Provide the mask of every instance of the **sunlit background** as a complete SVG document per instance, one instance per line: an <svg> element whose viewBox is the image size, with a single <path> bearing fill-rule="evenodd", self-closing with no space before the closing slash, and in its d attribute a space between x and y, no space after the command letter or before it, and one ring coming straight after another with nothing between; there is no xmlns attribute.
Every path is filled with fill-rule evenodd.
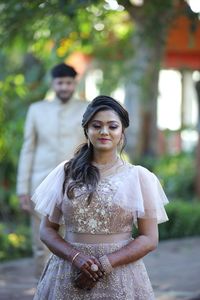
<svg viewBox="0 0 200 300"><path fill-rule="evenodd" d="M156 300L185 300L200 299L199 280L200 259L199 255L200 239L200 84L200 0L117 0L68 0L40 0L34 1L0 0L0 63L1 67L0 78L0 161L1 165L0 174L0 300L28 300L32 299L36 282L33 273L34 265L30 226L30 216L23 214L19 207L19 200L16 194L16 178L19 156L23 141L24 124L29 105L43 99L51 101L56 97L51 87L50 69L59 62L65 62L73 66L78 71L76 98L87 103L100 94L111 95L125 106L130 116L130 126L126 133L127 141L124 158L133 164L140 164L156 174L160 181L170 201L167 210L170 221L159 226L161 245L157 252L146 260L156 292Z"/></svg>

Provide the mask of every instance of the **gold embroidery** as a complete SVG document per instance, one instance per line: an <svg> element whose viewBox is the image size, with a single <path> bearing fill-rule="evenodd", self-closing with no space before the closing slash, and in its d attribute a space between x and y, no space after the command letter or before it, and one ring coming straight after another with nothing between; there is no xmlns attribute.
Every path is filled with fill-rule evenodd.
<svg viewBox="0 0 200 300"><path fill-rule="evenodd" d="M67 231L83 233L99 234L116 233L132 231L133 217L132 213L124 209L117 204L114 203L113 198L119 186L119 182L115 180L104 179L99 182L96 192L90 204L88 206L87 199L87 191L85 187L80 188L75 191L75 198L71 200L66 199L64 206L65 216L66 229Z"/></svg>

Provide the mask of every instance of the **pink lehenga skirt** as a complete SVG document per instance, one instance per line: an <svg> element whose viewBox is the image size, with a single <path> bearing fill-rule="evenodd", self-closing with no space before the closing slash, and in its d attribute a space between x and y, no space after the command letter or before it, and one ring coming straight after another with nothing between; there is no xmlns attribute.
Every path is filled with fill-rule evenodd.
<svg viewBox="0 0 200 300"><path fill-rule="evenodd" d="M153 300L155 299L151 284L145 267L143 262L141 259L133 263L115 268L111 274L107 275L98 282L94 288L89 291L80 289L75 287L74 286L73 282L79 271L67 261L60 258L53 254L48 261L39 281L34 298L34 300L103 300ZM97 244L92 244L72 243L75 248L86 254L98 257L115 251L127 244L130 240L115 243Z"/></svg>

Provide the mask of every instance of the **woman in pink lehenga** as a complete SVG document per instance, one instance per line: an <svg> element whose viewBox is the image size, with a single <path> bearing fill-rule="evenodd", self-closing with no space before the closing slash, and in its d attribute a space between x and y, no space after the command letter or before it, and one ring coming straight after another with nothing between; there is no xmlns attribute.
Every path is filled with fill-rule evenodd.
<svg viewBox="0 0 200 300"><path fill-rule="evenodd" d="M53 170L37 189L32 199L36 205L35 209L39 211L43 216L41 224L40 237L53 254L48 261L38 284L34 300L82 300L102 299L113 300L151 300L155 298L142 258L148 253L156 248L158 241L158 223L168 221L164 206L168 201L156 176L144 167L124 162L118 155L119 148L123 148L125 137L125 130L129 125L129 119L127 111L116 101L112 98L107 96L98 96L90 103L83 117L82 125L88 142L82 145L70 161L61 163L57 168ZM61 224L65 225L65 235L63 239L57 232ZM133 226L137 226L139 235L134 239L132 235Z"/></svg>

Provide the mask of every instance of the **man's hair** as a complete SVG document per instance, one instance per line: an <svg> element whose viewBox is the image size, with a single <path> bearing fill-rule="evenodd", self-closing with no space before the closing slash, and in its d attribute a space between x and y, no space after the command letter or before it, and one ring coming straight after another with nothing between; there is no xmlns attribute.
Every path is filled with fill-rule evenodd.
<svg viewBox="0 0 200 300"><path fill-rule="evenodd" d="M52 78L65 77L71 77L75 78L77 74L76 70L71 66L64 63L60 63L62 64L59 64L53 67L51 71Z"/></svg>

